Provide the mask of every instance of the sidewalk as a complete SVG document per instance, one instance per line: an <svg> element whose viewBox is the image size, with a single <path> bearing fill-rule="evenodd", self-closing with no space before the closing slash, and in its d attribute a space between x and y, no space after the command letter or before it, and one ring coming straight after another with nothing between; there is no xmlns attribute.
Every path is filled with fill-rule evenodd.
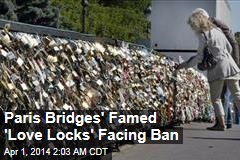
<svg viewBox="0 0 240 160"><path fill-rule="evenodd" d="M211 126L214 124L204 123L192 123L190 124L183 125L184 129L184 140L183 144L146 144L128 145L121 147L121 152L113 153L113 160L240 160L240 126L234 125L232 129L226 130L225 132L221 131L209 131L205 128Z"/></svg>

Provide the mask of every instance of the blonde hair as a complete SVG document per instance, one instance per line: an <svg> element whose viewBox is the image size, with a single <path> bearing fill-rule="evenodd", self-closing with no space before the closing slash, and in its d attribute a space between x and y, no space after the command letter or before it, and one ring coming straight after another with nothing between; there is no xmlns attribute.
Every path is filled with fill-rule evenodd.
<svg viewBox="0 0 240 160"><path fill-rule="evenodd" d="M192 13L192 14L200 12L200 13L208 18L210 17L207 11L201 8L196 8Z"/></svg>
<svg viewBox="0 0 240 160"><path fill-rule="evenodd" d="M214 28L214 24L208 19L209 18L205 16L200 12L195 12L197 13L193 13L189 18L187 23L189 24L194 31L198 32L202 32L212 30L210 29Z"/></svg>

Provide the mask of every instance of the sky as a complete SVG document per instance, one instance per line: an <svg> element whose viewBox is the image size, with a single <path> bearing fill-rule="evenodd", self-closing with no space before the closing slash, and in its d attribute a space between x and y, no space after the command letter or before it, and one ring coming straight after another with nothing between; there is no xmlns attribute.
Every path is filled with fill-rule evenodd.
<svg viewBox="0 0 240 160"><path fill-rule="evenodd" d="M231 17L232 15L232 19L233 31L236 32L240 32L240 0L229 0L229 1L231 7L232 13Z"/></svg>

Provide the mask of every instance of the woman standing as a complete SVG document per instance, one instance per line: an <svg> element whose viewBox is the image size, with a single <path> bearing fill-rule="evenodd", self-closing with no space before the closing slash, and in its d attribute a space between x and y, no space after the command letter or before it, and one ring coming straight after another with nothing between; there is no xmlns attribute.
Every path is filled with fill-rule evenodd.
<svg viewBox="0 0 240 160"><path fill-rule="evenodd" d="M188 23L192 29L196 34L199 40L199 46L197 55L192 57L187 61L179 65L177 69L192 67L202 62L204 54L203 52L206 45L207 45L212 54L217 61L216 67L207 70L207 75L210 87L211 100L214 107L215 114L217 123L212 127L206 129L213 130L218 130L223 131L225 130L224 115L224 111L221 100L221 95L224 83L225 82L230 90L234 98L234 100L238 107L238 110L240 110L240 89L238 83L240 76L240 70L230 54L232 53L232 48L230 44L221 30L214 25L207 17L198 12L193 14L188 18Z"/></svg>

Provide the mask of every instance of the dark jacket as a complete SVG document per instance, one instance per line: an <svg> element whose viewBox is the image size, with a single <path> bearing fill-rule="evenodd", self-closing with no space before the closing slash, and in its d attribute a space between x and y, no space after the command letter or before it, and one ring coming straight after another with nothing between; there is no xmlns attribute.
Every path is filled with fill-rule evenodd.
<svg viewBox="0 0 240 160"><path fill-rule="evenodd" d="M234 36L234 35L227 25L221 21L215 18L211 17L210 19L214 25L215 25L222 30L230 44L231 44L232 48L232 52L231 54L234 60L238 66L240 66L239 47L237 42Z"/></svg>

